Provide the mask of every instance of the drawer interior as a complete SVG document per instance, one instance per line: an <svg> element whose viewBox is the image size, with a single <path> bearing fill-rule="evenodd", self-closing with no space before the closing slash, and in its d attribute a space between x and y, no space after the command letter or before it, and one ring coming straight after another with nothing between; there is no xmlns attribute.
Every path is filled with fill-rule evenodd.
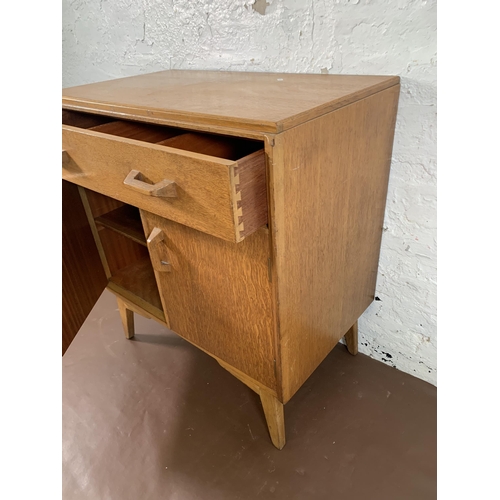
<svg viewBox="0 0 500 500"><path fill-rule="evenodd" d="M180 132L166 127L157 126L148 124L122 121L113 121L92 127L91 130L116 136L152 143L157 143L174 136Z"/></svg>
<svg viewBox="0 0 500 500"><path fill-rule="evenodd" d="M230 160L237 160L249 155L263 148L262 142L204 133L187 132L160 142L159 144L174 148Z"/></svg>
<svg viewBox="0 0 500 500"><path fill-rule="evenodd" d="M235 161L263 149L263 141L199 132L187 131L179 128L115 119L110 117L63 110L63 124L107 134L169 147L224 159Z"/></svg>

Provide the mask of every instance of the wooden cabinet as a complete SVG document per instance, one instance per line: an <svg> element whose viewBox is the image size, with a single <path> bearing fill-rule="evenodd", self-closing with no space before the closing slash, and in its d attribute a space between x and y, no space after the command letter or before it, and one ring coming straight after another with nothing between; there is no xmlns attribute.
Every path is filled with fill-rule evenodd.
<svg viewBox="0 0 500 500"><path fill-rule="evenodd" d="M89 255L100 255L86 263L87 272L82 272L82 260L72 251L63 250L64 268L80 279L80 286L64 288L65 338L71 338L86 313L70 306L84 298L89 304L105 274L108 287L117 297L127 339L134 336L133 313L155 319L207 353L260 395L273 444L281 449L286 444L283 407L344 335L350 352L357 353L357 320L374 296L399 90L398 77L266 74L189 71L166 71L63 90L63 177L65 186L78 186L81 202L65 205L65 218L71 222L84 219L94 240Z"/></svg>

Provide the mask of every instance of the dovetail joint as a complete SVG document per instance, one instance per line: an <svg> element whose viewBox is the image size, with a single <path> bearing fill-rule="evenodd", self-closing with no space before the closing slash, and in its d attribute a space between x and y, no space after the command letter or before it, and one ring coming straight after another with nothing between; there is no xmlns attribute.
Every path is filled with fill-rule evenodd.
<svg viewBox="0 0 500 500"><path fill-rule="evenodd" d="M239 175L238 168L233 166L231 177L231 184L233 201L234 213L234 223L235 221L237 240L240 236L244 230L244 226L241 202L241 193Z"/></svg>

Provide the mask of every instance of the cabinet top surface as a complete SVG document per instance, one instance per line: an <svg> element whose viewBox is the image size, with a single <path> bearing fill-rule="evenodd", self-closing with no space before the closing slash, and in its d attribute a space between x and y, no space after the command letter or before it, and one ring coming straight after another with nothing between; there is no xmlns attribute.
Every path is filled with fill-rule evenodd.
<svg viewBox="0 0 500 500"><path fill-rule="evenodd" d="M170 70L63 89L63 108L83 111L117 115L127 118L176 122L180 125L202 124L277 133L373 94L399 83L399 76L366 76L344 75L257 73L208 71Z"/></svg>

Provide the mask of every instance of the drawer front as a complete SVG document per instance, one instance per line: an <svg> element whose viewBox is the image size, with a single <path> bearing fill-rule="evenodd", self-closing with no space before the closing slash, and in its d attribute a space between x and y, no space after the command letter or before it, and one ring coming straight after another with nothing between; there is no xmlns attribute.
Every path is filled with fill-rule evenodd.
<svg viewBox="0 0 500 500"><path fill-rule="evenodd" d="M235 161L107 134L65 125L63 129L63 179L69 181L174 221L228 241L237 242L267 223L267 206L264 151L261 150Z"/></svg>

